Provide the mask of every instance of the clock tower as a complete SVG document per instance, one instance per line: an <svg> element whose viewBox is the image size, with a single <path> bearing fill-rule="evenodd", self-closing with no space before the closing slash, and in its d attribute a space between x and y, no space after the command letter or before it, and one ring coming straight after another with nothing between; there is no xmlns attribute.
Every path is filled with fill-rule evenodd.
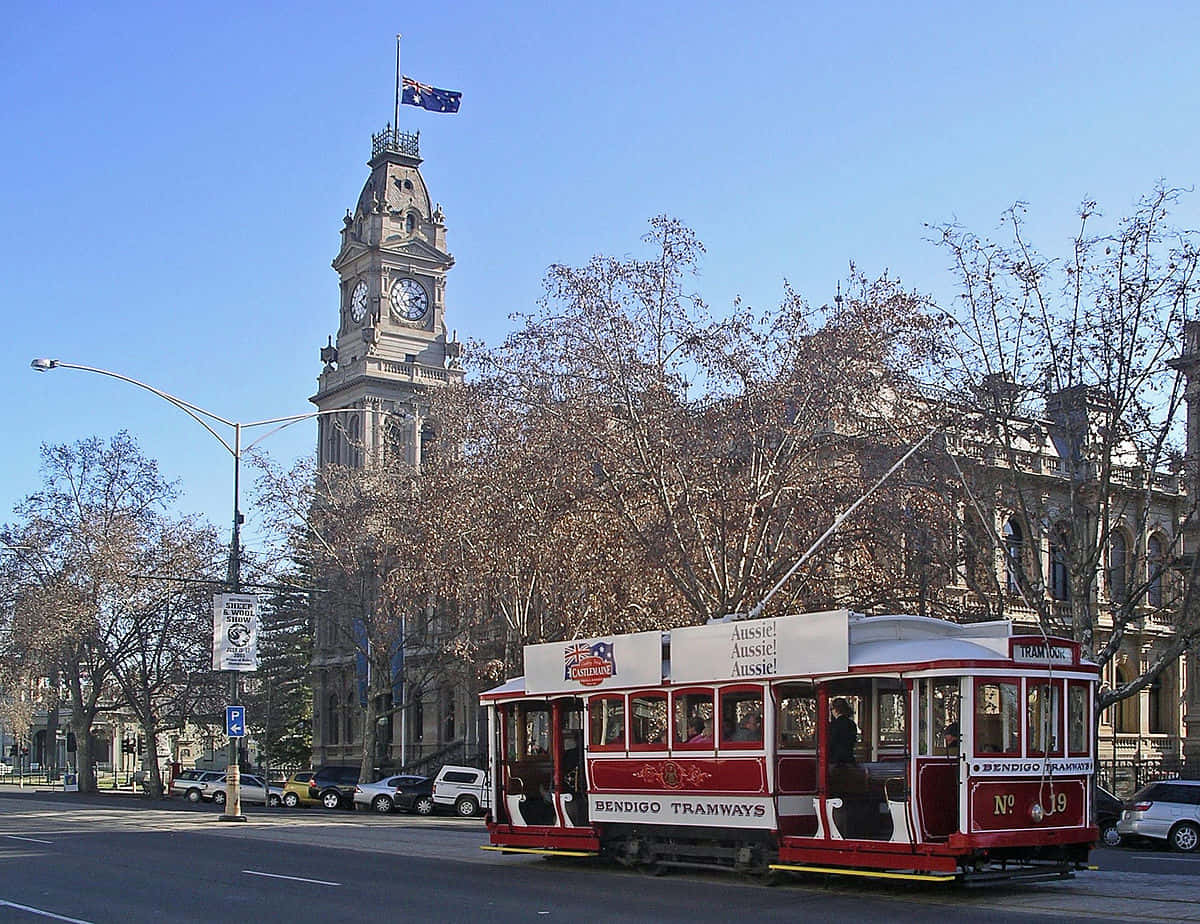
<svg viewBox="0 0 1200 924"><path fill-rule="evenodd" d="M339 276L338 331L319 352L324 365L312 401L324 413L318 419L318 459L321 466L338 465L359 468L389 462L420 466L423 446L435 432L428 415L433 390L462 383L461 344L446 332L445 282L454 260L447 250L445 221L440 206L433 206L422 174L418 136L389 128L373 137L370 173L353 209L343 220L340 248L331 265ZM334 605L316 614L313 666L313 765L358 763L363 754L362 711L365 693L365 663L352 638L353 614ZM443 686L427 691L399 682L393 692L405 700L404 721L394 723L386 710L377 729L375 763L392 767L443 747L465 726L466 704L471 703L447 677Z"/></svg>
<svg viewBox="0 0 1200 924"><path fill-rule="evenodd" d="M420 170L419 135L388 129L372 137L371 172L352 211L343 218L340 250L331 264L339 276L339 324L336 338L320 351L324 366L313 401L321 411L345 409L346 413L319 417L319 463L364 466L393 452L412 465L420 464L422 435L428 433L424 396L429 389L462 382L461 344L447 333L445 318L445 282L454 260L446 248L445 217L439 206L433 206Z"/></svg>

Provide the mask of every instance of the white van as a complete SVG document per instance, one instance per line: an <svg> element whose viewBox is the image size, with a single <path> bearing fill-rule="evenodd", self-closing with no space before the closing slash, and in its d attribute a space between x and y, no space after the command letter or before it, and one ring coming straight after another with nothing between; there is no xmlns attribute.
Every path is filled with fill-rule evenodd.
<svg viewBox="0 0 1200 924"><path fill-rule="evenodd" d="M469 767L447 765L442 767L435 778L432 795L435 806L452 807L456 814L463 817L471 817L490 807L491 801L486 770Z"/></svg>

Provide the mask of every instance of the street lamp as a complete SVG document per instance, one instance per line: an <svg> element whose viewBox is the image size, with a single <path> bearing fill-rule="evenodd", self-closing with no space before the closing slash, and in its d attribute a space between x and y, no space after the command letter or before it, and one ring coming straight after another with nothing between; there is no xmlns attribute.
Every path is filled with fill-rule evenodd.
<svg viewBox="0 0 1200 924"><path fill-rule="evenodd" d="M73 369L111 377L143 389L165 400L192 418L214 437L232 456L234 463L233 502L233 521L228 563L227 581L233 593L240 593L240 526L243 518L240 512L240 467L243 454L271 435L297 422L333 413L342 413L344 409L318 411L248 422L232 421L145 383L113 371L46 358L36 358L30 362L33 370L43 372L58 368ZM238 764L236 738L229 737L226 809L220 820L245 821L240 802L240 776ZM242 430L270 425L275 427L247 445L242 446ZM231 671L231 692L234 705L240 699L239 672ZM222 426L232 429L232 444L213 427Z"/></svg>

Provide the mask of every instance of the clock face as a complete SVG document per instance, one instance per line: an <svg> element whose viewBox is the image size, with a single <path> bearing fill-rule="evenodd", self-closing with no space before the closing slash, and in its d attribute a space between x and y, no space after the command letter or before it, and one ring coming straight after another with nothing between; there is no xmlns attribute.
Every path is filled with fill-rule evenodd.
<svg viewBox="0 0 1200 924"><path fill-rule="evenodd" d="M390 291L390 297L392 312L397 319L408 321L417 321L424 317L428 309L428 296L423 286L415 278L407 277L395 280Z"/></svg>
<svg viewBox="0 0 1200 924"><path fill-rule="evenodd" d="M352 319L356 322L362 321L367 312L368 288L365 281L361 281L357 283L352 292L350 302L350 310Z"/></svg>

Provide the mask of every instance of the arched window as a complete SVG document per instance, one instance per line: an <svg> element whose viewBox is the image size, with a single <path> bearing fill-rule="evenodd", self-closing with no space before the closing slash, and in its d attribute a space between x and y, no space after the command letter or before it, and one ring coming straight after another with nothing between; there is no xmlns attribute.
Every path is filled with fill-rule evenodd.
<svg viewBox="0 0 1200 924"><path fill-rule="evenodd" d="M415 230L416 222L415 216L411 213L406 216L405 223L405 232L411 234Z"/></svg>
<svg viewBox="0 0 1200 924"><path fill-rule="evenodd" d="M1013 594L1018 593L1019 589L1024 550L1024 541L1023 532L1019 523L1014 519L1009 518L1004 527L1005 575L1006 590Z"/></svg>
<svg viewBox="0 0 1200 924"><path fill-rule="evenodd" d="M1050 551L1050 577L1049 588L1052 599L1059 601L1069 600L1070 592L1069 577L1067 564L1066 541L1062 530L1057 530L1051 538Z"/></svg>
<svg viewBox="0 0 1200 924"><path fill-rule="evenodd" d="M1115 710L1115 729L1118 733L1135 734L1139 732L1140 717L1139 712L1139 694L1134 694L1116 703L1112 708ZM1117 686L1121 687L1128 683L1134 678L1128 666L1118 665L1115 672Z"/></svg>
<svg viewBox="0 0 1200 924"><path fill-rule="evenodd" d="M338 696L335 693L329 696L326 719L327 745L338 745L340 742L339 732L340 728L340 709Z"/></svg>
<svg viewBox="0 0 1200 924"><path fill-rule="evenodd" d="M1165 568L1165 554L1164 543L1161 537L1154 534L1149 540L1147 547L1148 586L1147 597L1148 604L1155 607L1161 607L1163 603L1163 572Z"/></svg>
<svg viewBox="0 0 1200 924"><path fill-rule="evenodd" d="M1111 536L1109 543L1109 572L1108 576L1110 601L1120 604L1126 602L1128 593L1127 580L1127 542L1123 533L1116 531Z"/></svg>
<svg viewBox="0 0 1200 924"><path fill-rule="evenodd" d="M349 466L355 468L361 467L361 435L360 414L355 411L351 413L348 425L348 446L347 461Z"/></svg>

